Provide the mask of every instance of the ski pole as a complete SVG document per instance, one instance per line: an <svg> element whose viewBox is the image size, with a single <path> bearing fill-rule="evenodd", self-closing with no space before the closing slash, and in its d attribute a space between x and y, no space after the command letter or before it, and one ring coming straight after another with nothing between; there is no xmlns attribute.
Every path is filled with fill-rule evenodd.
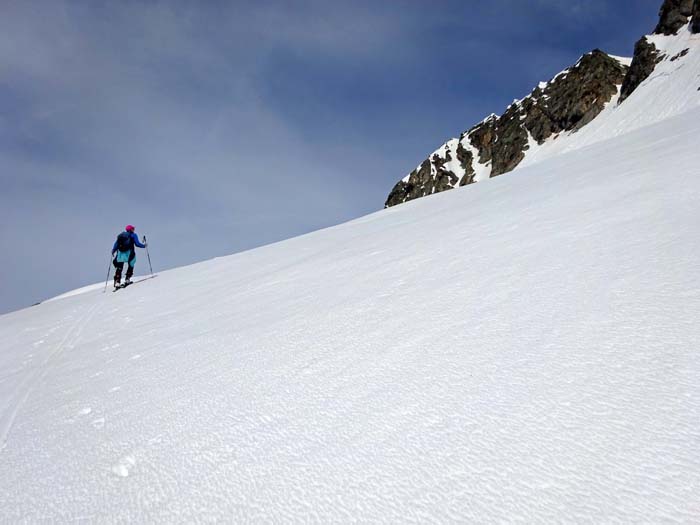
<svg viewBox="0 0 700 525"><path fill-rule="evenodd" d="M144 242L146 246L146 251L149 264L150 274L151 272L151 277L153 277L153 273L150 255L148 248L148 242L146 237L144 234Z"/></svg>
<svg viewBox="0 0 700 525"><path fill-rule="evenodd" d="M105 285L105 289L104 287L103 293L106 293L106 290L108 285L110 272L111 272L112 260L112 254L110 254L110 256L108 266L108 271L106 280Z"/></svg>

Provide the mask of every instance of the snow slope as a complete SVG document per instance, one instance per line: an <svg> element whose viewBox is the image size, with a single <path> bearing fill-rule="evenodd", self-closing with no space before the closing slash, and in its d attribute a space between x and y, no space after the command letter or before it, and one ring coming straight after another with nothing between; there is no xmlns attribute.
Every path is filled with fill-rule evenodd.
<svg viewBox="0 0 700 525"><path fill-rule="evenodd" d="M93 290L0 317L0 521L193 522L350 522L558 521L615 522L699 521L700 517L700 327L700 231L700 110L696 109L479 184L413 201L336 227L252 251L170 271L114 294Z"/></svg>

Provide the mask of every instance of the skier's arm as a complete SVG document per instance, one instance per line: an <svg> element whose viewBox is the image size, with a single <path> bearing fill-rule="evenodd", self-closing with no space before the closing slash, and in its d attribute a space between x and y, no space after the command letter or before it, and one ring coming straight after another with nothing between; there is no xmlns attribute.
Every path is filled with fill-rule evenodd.
<svg viewBox="0 0 700 525"><path fill-rule="evenodd" d="M145 248L145 245L140 242L137 234L136 233L132 233L133 238L135 246L139 247L140 248Z"/></svg>
<svg viewBox="0 0 700 525"><path fill-rule="evenodd" d="M115 240L112 250L112 255L114 255L115 254L117 250L118 242Z"/></svg>

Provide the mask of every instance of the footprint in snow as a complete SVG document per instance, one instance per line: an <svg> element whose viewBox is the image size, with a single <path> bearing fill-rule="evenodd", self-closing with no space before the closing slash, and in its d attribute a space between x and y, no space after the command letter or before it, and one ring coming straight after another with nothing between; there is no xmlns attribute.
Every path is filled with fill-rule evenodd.
<svg viewBox="0 0 700 525"><path fill-rule="evenodd" d="M93 410L89 407L84 407L86 408L81 409L78 414L81 415L87 415L91 413L92 411Z"/></svg>
<svg viewBox="0 0 700 525"><path fill-rule="evenodd" d="M119 391L121 388L121 386L116 386L109 389L109 392L112 393Z"/></svg>
<svg viewBox="0 0 700 525"><path fill-rule="evenodd" d="M129 359L132 360L137 360L141 358L141 355L140 354L136 354L134 355Z"/></svg>
<svg viewBox="0 0 700 525"><path fill-rule="evenodd" d="M128 477L132 468L135 466L136 462L134 456L126 456L120 460L120 462L113 466L111 470L115 474L120 477Z"/></svg>
<svg viewBox="0 0 700 525"><path fill-rule="evenodd" d="M95 429L101 429L104 427L105 423L105 418L101 417L103 418L98 418L92 421L91 424Z"/></svg>

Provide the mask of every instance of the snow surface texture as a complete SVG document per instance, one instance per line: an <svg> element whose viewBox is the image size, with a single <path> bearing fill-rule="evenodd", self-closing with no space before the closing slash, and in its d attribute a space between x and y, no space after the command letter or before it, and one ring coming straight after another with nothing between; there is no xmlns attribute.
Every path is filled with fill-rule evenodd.
<svg viewBox="0 0 700 525"><path fill-rule="evenodd" d="M131 522L415 522L651 522L700 520L700 328L697 319L700 308L700 107L688 110L479 184L417 200L335 227L252 251L170 271L113 294L94 289L0 317L0 522L74 521Z"/></svg>
<svg viewBox="0 0 700 525"><path fill-rule="evenodd" d="M700 307L700 187L699 110L636 132L561 156L503 179L407 203L336 227L260 249L167 272L115 294L92 291L0 317L0 356L1 520L189 521L207 519L246 521L365 521L416 522L472 520L624 521L697 520L700 515L700 329L696 320Z"/></svg>

